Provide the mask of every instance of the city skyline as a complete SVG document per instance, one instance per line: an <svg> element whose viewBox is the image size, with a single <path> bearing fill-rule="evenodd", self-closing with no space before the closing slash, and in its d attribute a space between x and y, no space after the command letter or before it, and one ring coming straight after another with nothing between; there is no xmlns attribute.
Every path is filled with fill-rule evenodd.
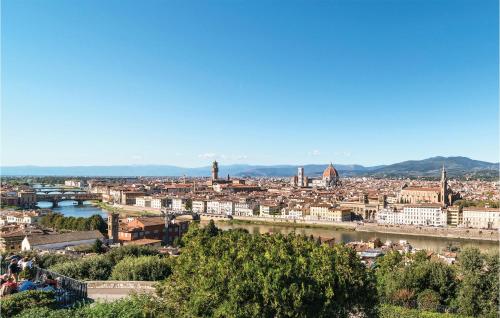
<svg viewBox="0 0 500 318"><path fill-rule="evenodd" d="M99 1L2 2L2 71L1 166L31 165L50 166L164 164L186 167L201 167L215 159L228 164L254 164L259 165L325 163L376 165L441 156L465 156L478 160L498 163L498 3L494 1L412 1L338 1L314 3L296 2L286 4L259 2L171 2Z"/></svg>

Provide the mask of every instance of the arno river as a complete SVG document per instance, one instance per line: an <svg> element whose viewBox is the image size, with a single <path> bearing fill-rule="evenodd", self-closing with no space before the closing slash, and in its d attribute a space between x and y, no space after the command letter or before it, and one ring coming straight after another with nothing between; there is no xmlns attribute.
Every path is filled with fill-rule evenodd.
<svg viewBox="0 0 500 318"><path fill-rule="evenodd" d="M389 241L398 242L401 240L405 240L411 244L415 248L431 250L437 252L439 252L446 248L451 243L453 246L462 247L471 245L476 246L482 250L489 250L498 249L498 242L464 240L430 237L424 237L394 234L359 232L349 230L321 228L305 228L274 225L246 224L233 224L222 222L224 223L217 223L218 227L224 230L238 228L246 229L251 233L278 233L287 234L295 231L295 233L308 236L312 235L316 237L320 236L323 238L335 238L335 242L367 241L376 237L383 242Z"/></svg>
<svg viewBox="0 0 500 318"><path fill-rule="evenodd" d="M95 214L101 214L104 218L106 215L106 211L105 211L99 207L92 205L91 202L85 201L83 205L77 206L75 201L62 201L57 208L53 208L52 211L60 213L66 216L81 217L87 217L91 216ZM39 202L37 205L41 208L51 208L53 203L48 202Z"/></svg>

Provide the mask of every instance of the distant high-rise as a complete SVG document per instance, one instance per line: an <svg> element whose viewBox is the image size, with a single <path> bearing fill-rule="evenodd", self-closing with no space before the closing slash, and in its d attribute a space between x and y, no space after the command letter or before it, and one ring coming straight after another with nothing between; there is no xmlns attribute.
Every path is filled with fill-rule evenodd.
<svg viewBox="0 0 500 318"><path fill-rule="evenodd" d="M214 181L218 180L218 174L219 170L217 161L215 160L212 165L212 171L211 169L212 176L212 180Z"/></svg>
<svg viewBox="0 0 500 318"><path fill-rule="evenodd" d="M297 185L300 187L304 187L304 169L303 167L299 167L298 169L298 173L297 178L298 176Z"/></svg>

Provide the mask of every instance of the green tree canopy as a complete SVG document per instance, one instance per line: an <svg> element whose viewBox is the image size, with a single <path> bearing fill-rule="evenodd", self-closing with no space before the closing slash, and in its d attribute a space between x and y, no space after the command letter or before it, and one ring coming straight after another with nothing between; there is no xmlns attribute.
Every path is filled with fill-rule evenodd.
<svg viewBox="0 0 500 318"><path fill-rule="evenodd" d="M192 227L180 256L176 259L173 274L159 286L158 291L175 313L175 317L348 317L351 312L369 316L375 314L376 300L374 280L369 272L360 261L352 249L339 245L332 248L325 245L320 246L311 241L295 235L252 235L245 231L233 230L222 232Z"/></svg>

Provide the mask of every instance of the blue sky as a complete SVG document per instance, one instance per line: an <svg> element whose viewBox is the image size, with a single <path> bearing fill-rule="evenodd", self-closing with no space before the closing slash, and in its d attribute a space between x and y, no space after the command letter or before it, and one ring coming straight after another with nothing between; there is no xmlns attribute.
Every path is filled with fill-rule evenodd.
<svg viewBox="0 0 500 318"><path fill-rule="evenodd" d="M90 1L3 0L1 10L2 78L1 165L59 165L168 164L184 166L204 166L215 158L223 163L277 164L282 163L357 163L366 165L385 164L440 155L462 155L481 160L498 161L499 146L498 75L498 2L494 0L442 0L226 1Z"/></svg>

